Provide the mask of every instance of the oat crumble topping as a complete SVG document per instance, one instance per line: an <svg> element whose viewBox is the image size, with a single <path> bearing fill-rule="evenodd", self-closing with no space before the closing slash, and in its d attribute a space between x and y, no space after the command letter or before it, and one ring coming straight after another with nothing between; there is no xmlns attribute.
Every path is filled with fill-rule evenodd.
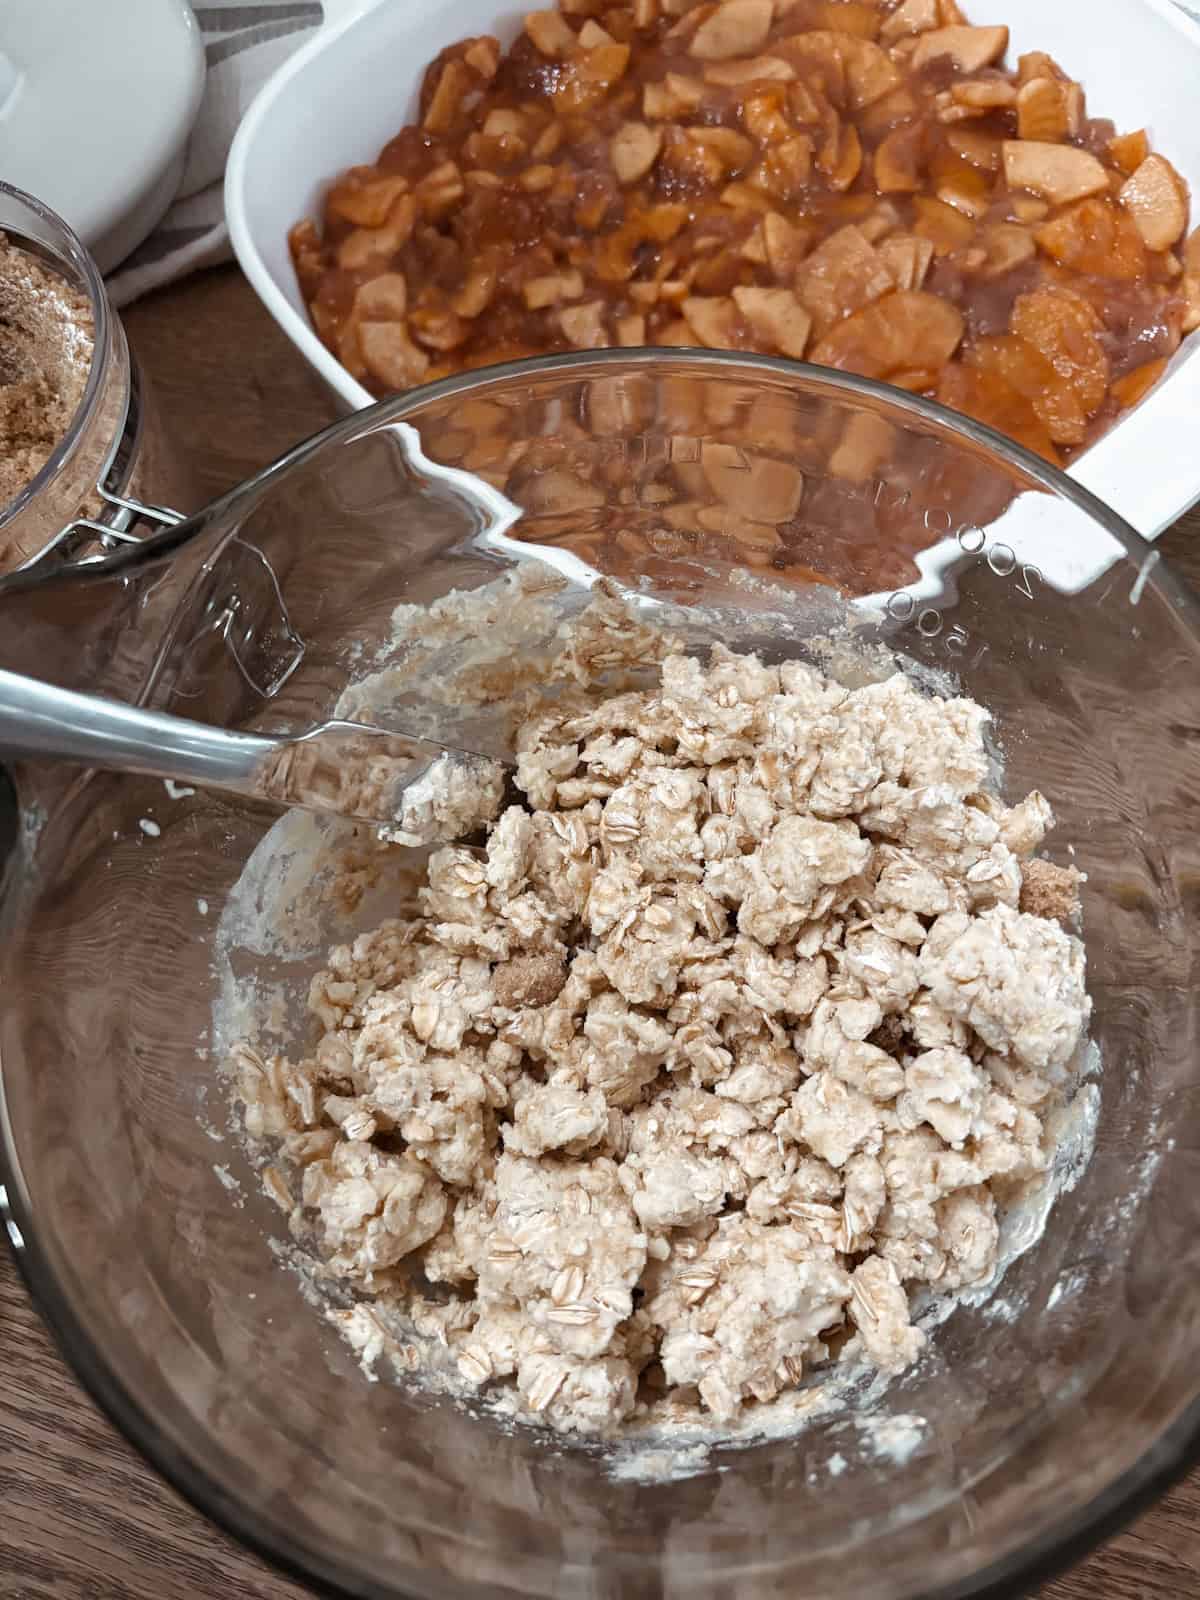
<svg viewBox="0 0 1200 1600"><path fill-rule="evenodd" d="M451 1361L467 1386L505 1394L514 1411L563 1431L609 1434L632 1421L735 1424L834 1358L898 1372L918 1358L926 1338L910 1317L910 1293L983 1284L995 1267L999 1211L1052 1160L1045 1117L1072 1089L1072 1060L1089 1017L1082 942L1058 921L1075 913L1078 875L1034 856L1054 818L1037 792L1011 808L991 794L981 706L925 697L902 674L849 691L801 661L774 666L716 645L706 665L644 629L634 654L657 663L655 684L614 690L597 680L620 656L618 606L604 594L572 625L560 696L522 724L517 781L527 799L492 822L485 847L437 849L412 912L333 950L310 992L316 1044L298 1061L239 1045L233 1061L247 1132L275 1152L264 1178L301 1241L355 1300L335 1317L368 1362L385 1352L394 1325Z"/></svg>

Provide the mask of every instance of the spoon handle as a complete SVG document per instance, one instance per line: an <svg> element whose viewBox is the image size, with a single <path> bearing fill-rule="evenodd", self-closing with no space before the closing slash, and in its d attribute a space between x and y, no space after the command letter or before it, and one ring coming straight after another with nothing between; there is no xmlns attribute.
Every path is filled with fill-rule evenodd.
<svg viewBox="0 0 1200 1600"><path fill-rule="evenodd" d="M329 721L298 735L258 736L223 729L56 687L15 673L0 670L0 753L72 762L84 766L160 778L395 828L398 842L428 842L454 836L453 794L464 786L500 805L504 771L498 762L407 734L351 722ZM420 781L438 767L448 800Z"/></svg>
<svg viewBox="0 0 1200 1600"><path fill-rule="evenodd" d="M37 757L244 792L256 791L255 776L280 745L278 740L226 730L67 690L15 673L0 670L0 751L13 755Z"/></svg>

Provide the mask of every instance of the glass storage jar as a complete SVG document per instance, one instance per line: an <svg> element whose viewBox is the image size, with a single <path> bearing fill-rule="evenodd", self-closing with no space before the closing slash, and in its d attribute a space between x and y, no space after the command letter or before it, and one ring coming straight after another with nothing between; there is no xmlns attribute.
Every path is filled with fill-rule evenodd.
<svg viewBox="0 0 1200 1600"><path fill-rule="evenodd" d="M0 182L0 229L12 244L41 261L87 301L94 328L94 351L83 395L68 428L38 472L9 503L0 507L0 579L35 562L74 561L103 553L182 519L178 510L195 509L186 472L169 445L119 319L110 304L96 264L67 224L34 197Z"/></svg>

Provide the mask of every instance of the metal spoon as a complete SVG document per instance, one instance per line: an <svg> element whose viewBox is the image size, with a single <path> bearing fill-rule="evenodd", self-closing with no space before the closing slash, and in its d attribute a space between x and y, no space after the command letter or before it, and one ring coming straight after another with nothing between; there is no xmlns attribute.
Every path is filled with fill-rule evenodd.
<svg viewBox="0 0 1200 1600"><path fill-rule="evenodd" d="M427 740L352 722L328 721L297 736L262 736L236 732L63 689L14 673L0 670L0 752L160 778L383 826L400 843L426 843L464 831L444 797L478 792L486 809L493 795L497 809L505 787L506 769L497 761ZM476 814L469 828L485 818Z"/></svg>

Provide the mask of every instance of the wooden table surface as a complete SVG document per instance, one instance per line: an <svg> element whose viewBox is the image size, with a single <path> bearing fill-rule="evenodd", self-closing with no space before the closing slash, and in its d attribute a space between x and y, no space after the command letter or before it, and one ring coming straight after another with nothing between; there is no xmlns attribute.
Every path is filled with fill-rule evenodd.
<svg viewBox="0 0 1200 1600"><path fill-rule="evenodd" d="M63 1363L27 1299L6 1250L0 1249L0 1597L7 1600L296 1600L307 1592L239 1549L164 1485L89 1402ZM148 299L125 312L126 327L175 437L194 459L203 496L218 494L333 418L328 397L234 268L221 268ZM1040 1600L1177 1600L1200 1594L1200 1472L1174 1490L1152 1512L1074 1571L1044 1588ZM1200 513L1192 512L1159 545L1181 573L1200 587Z"/></svg>

